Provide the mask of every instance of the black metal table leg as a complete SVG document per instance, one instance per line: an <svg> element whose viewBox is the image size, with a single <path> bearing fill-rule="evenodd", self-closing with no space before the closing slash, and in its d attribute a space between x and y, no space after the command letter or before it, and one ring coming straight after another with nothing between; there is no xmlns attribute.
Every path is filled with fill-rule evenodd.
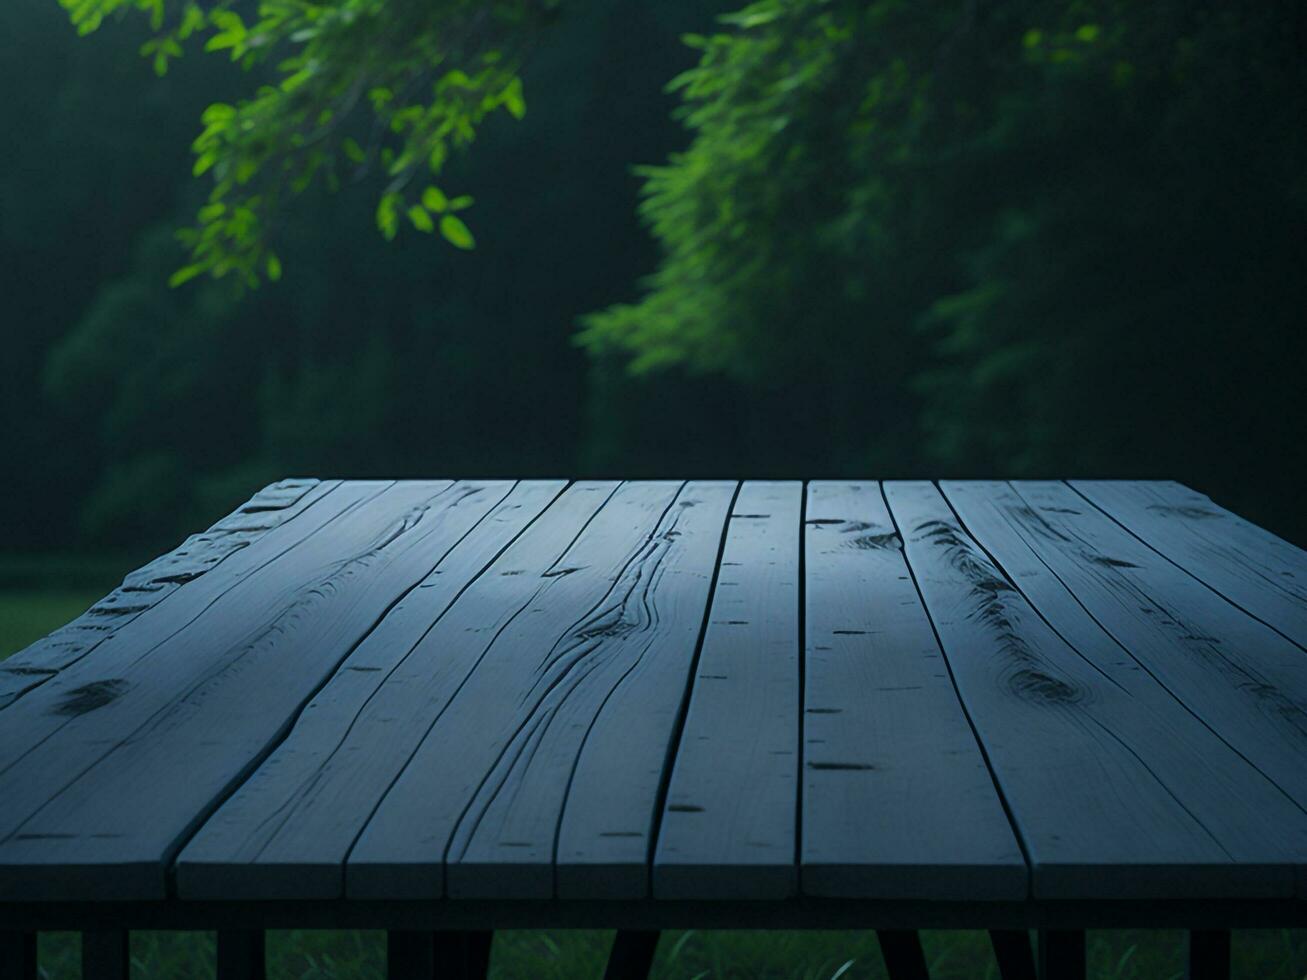
<svg viewBox="0 0 1307 980"><path fill-rule="evenodd" d="M437 932L435 939L437 975L440 980L485 980L488 971L493 931L481 931Z"/></svg>
<svg viewBox="0 0 1307 980"><path fill-rule="evenodd" d="M129 980L130 968L129 933L124 930L106 930L102 931L85 931L82 935L82 977L98 980Z"/></svg>
<svg viewBox="0 0 1307 980"><path fill-rule="evenodd" d="M929 973L918 933L914 930L878 930L877 935L886 969L890 980L929 980Z"/></svg>
<svg viewBox="0 0 1307 980"><path fill-rule="evenodd" d="M5 931L0 933L0 980L37 980L37 957L36 932L27 932Z"/></svg>
<svg viewBox="0 0 1307 980"><path fill-rule="evenodd" d="M265 934L261 931L219 931L217 935L217 980L265 980L266 973L265 958Z"/></svg>
<svg viewBox="0 0 1307 980"><path fill-rule="evenodd" d="M1039 935L1039 980L1086 980L1085 934L1083 930L1040 930Z"/></svg>
<svg viewBox="0 0 1307 980"><path fill-rule="evenodd" d="M619 930L613 943L603 980L646 980L652 965L660 933L656 931Z"/></svg>
<svg viewBox="0 0 1307 980"><path fill-rule="evenodd" d="M1021 930L990 930L989 934L1002 980L1036 980L1037 975L1034 956L1028 932Z"/></svg>
<svg viewBox="0 0 1307 980"><path fill-rule="evenodd" d="M435 972L435 948L434 933L427 931L388 931L387 936L387 980L432 980Z"/></svg>
<svg viewBox="0 0 1307 980"><path fill-rule="evenodd" d="M493 931L392 931L387 934L387 980L483 980L487 976Z"/></svg>
<svg viewBox="0 0 1307 980"><path fill-rule="evenodd" d="M1231 936L1229 930L1194 930L1189 933L1188 966L1187 977L1191 980L1231 980Z"/></svg>

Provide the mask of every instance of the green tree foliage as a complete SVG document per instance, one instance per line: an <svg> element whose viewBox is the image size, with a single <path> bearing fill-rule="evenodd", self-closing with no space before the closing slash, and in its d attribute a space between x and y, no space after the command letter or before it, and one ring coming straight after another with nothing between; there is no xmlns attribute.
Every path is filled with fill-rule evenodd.
<svg viewBox="0 0 1307 980"><path fill-rule="evenodd" d="M728 17L716 35L692 38L701 62L674 82L693 143L664 166L647 168L642 213L664 253L641 299L587 317L581 338L593 351L623 353L637 372L675 364L792 385L820 440L860 443L877 471L1058 476L1077 473L1179 477L1257 514L1273 514L1278 485L1302 483L1307 471L1301 446L1304 278L1298 270L1307 211L1307 21L1301 5L1273 0L1229 2L1094 0L916 3L905 0L764 0Z"/></svg>
<svg viewBox="0 0 1307 980"><path fill-rule="evenodd" d="M154 34L140 49L161 76L189 42L223 54L261 79L254 94L234 102L214 102L202 112L202 130L193 143L195 176L211 175L213 185L193 227L181 233L192 260L172 275L173 286L205 273L219 278L232 274L245 286L282 277L282 265L271 240L286 195L301 194L318 180L331 189L378 174L382 180L375 221L387 239L394 238L405 219L419 232L438 232L459 249L473 248L473 235L455 211L472 203L462 194L451 203L438 187L421 183L441 175L451 154L468 147L486 116L501 109L519 120L527 111L519 69L558 0L443 0L437 3L372 0L264 0L245 17L237 0L59 0L81 33L95 32L108 17L133 11L147 15Z"/></svg>
<svg viewBox="0 0 1307 980"><path fill-rule="evenodd" d="M390 243L374 229L375 194L361 185L334 195L318 181L273 217L284 276L274 287L236 292L206 276L174 290L166 282L179 263L172 231L204 203L209 176L193 179L188 148L199 114L217 98L230 102L258 78L218 55L181 58L159 79L140 55L140 18L108 19L93 38L79 39L52 0L14 0L0 6L0 27L22 43L0 47L0 79L12 97L0 103L0 119L14 136L0 153L0 290L6 301L0 392L7 424L0 428L0 506L11 516L6 548L110 547L140 550L142 559L238 503L257 485L285 475L396 477L559 475L581 470L591 366L569 340L576 311L617 301L657 255L634 216L638 187L628 161L661 159L680 139L662 83L694 61L678 35L711 22L700 0L618 0L554 24L521 71L526 91L548 92L521 121L499 111L483 120L473 153L452 155L446 166L446 204L426 193L432 217L475 215L476 251L453 248L437 234L410 233ZM601 465L636 468L630 457Z"/></svg>
<svg viewBox="0 0 1307 980"><path fill-rule="evenodd" d="M765 0L723 18L697 0L551 4L326 0L317 3L70 0L68 10L100 36L78 42L51 0L0 3L0 31L24 41L0 50L7 142L0 174L0 281L10 323L0 396L12 425L0 434L0 504L15 515L13 540L46 547L58 537L144 545L195 526L272 476L613 475L827 476L1098 475L1178 477L1301 541L1307 534L1297 490L1307 479L1301 444L1304 278L1297 267L1307 215L1307 21L1288 0L947 0ZM169 290L177 259L170 231L204 208L191 230L195 283ZM227 284L281 277L277 287L237 295ZM216 51L175 59L186 44Z"/></svg>

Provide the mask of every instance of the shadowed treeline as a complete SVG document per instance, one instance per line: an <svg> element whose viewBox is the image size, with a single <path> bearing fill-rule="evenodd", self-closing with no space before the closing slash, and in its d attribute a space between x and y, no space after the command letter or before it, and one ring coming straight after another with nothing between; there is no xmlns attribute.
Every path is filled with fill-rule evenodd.
<svg viewBox="0 0 1307 980"><path fill-rule="evenodd" d="M172 236L205 198L190 172L189 145L205 105L249 92L255 80L217 58L189 53L158 79L137 52L149 30L130 18L78 39L55 0L10 0L1 8L0 295L5 297L0 502L9 518L6 550L159 550L280 476L1112 476L1177 478L1299 543L1303 542L1301 243L1307 207L1303 12L1289 3L958 2L921 10L892 1L765 0L731 25L713 23L731 5L627 0L566 6L538 41L525 70L526 118L487 118L470 153L451 162L447 184L475 195L476 249L461 252L430 236L377 234L375 187L308 193L278 214L273 231L285 276L239 298L224 282L166 283L185 258ZM688 48L681 34L723 34ZM700 62L675 93L665 83ZM666 163L641 177L632 165Z"/></svg>

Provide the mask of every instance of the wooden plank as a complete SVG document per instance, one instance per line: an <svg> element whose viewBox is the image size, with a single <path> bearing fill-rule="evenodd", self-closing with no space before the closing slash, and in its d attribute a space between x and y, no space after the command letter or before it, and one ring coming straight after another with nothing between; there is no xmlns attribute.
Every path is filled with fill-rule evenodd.
<svg viewBox="0 0 1307 980"><path fill-rule="evenodd" d="M1303 807L1307 809L1307 656L1283 637L1215 595L1077 496L1064 484L1053 482L1017 482L1008 493L978 487L974 492L988 499L991 533L1003 533L1004 553L1027 551L1076 596L1077 603L1146 670L1229 744ZM1047 613L1057 629L1071 610L1057 606Z"/></svg>
<svg viewBox="0 0 1307 980"><path fill-rule="evenodd" d="M179 635L217 607L233 602L227 595L239 586L253 592L247 581L254 577L269 574L268 568L307 541L321 540L321 531L382 490L386 484L358 484L336 488L300 519L286 523L277 534L270 534L253 542L214 569L176 592L174 600L159 603L146 614L120 625L92 654L65 666L57 678L37 689L0 714L0 778L28 754L73 723L84 724L87 717L103 719L125 689L125 674L134 667L147 667L158 659L168 660L179 647L176 642ZM0 839L13 830L7 819L17 815L10 806L0 806ZM259 592L260 597L273 599L267 607L275 610L275 593ZM170 665L174 670L185 665L180 662Z"/></svg>
<svg viewBox="0 0 1307 980"><path fill-rule="evenodd" d="M877 483L850 484L810 482L805 519L805 669L801 870L804 894L823 897L1021 899L1028 895L1028 869L977 741L967 721L905 561L900 540Z"/></svg>
<svg viewBox="0 0 1307 980"><path fill-rule="evenodd" d="M644 543L613 578L590 592L578 576L576 596L587 595L585 612L558 632L547 627L540 632L558 639L547 651L531 637L516 649L504 646L505 669L528 676L521 698L530 708L513 707L513 739L470 803L452 838L446 868L449 892L453 897L546 896L563 887L570 897L646 897L649 893L649 847L630 848L633 838L601 836L610 831L643 831L646 842L654 838L659 796L671 758L673 736L688 688L696 646L702 630L735 482L687 483ZM569 564L586 565L607 551L606 530L598 520L568 556Z"/></svg>
<svg viewBox="0 0 1307 980"><path fill-rule="evenodd" d="M800 687L799 643L800 542L803 487L799 482L750 482L743 485L735 501L684 724L659 825L653 866L653 893L656 898L715 899L778 899L795 893ZM598 799L574 808L594 815ZM644 836L624 840L647 848Z"/></svg>
<svg viewBox="0 0 1307 980"><path fill-rule="evenodd" d="M159 898L165 893L165 867L186 837L285 735L298 712L387 611L423 578L452 543L445 523L452 507L470 493L502 493L504 486L413 482L386 487L345 485L358 493L357 503L305 541L219 597L189 627L113 677L112 700L74 695L75 717L67 701L56 700L52 708L70 715L65 726L0 774L4 841L0 842L0 894L5 898ZM0 715L0 731L29 705L55 698L80 663Z"/></svg>
<svg viewBox="0 0 1307 980"><path fill-rule="evenodd" d="M677 638L688 632L692 643L702 617L733 484L630 483L622 485L555 566L540 575L538 591L526 614L501 627L479 651L475 669L445 708L363 832L346 865L347 895L354 897L551 897L554 893L554 855L569 779L608 702L636 670L657 670L661 654L654 648L664 632L675 639L667 663L689 665L690 653L675 657ZM492 618L499 605L493 596L468 594L463 604L472 623ZM630 726L633 734L657 731L639 716ZM643 758L647 748L631 745Z"/></svg>
<svg viewBox="0 0 1307 980"><path fill-rule="evenodd" d="M44 683L106 642L124 625L154 607L181 588L284 523L293 520L337 486L339 481L324 483L314 480L282 480L261 490L246 503L202 533L188 537L179 547L126 576L122 585L71 622L0 662L0 710L8 706L28 691Z"/></svg>
<svg viewBox="0 0 1307 980"><path fill-rule="evenodd" d="M1285 837L1307 838L1307 816L1199 724L1186 722L1174 703L1143 678L1120 649L1103 637L1074 647L1039 614L1057 615L1041 601L1038 613L1024 591L1029 566L1014 570L1015 587L965 531L937 490L928 483L886 484L889 505L904 535L907 554L962 697L1020 833L1032 866L1034 897L1052 899L1215 897L1283 897L1293 889L1294 847ZM953 499L985 491L976 485L948 483ZM969 521L973 509L958 505Z"/></svg>
<svg viewBox="0 0 1307 980"><path fill-rule="evenodd" d="M758 520L747 515L765 511L735 507L735 517L728 519L737 483L690 483L678 500L668 533L673 547L651 559L656 576L640 599L648 605L647 617L628 607L620 615L633 628L613 637L591 655L607 659L603 672L592 676L593 692L610 689L580 746L564 804L556 849L556 893L563 898L643 898L651 894L650 853L658 835L661 800L671 770L677 732L694 678L694 657L706 627L711 589L729 527ZM641 589L633 575L645 575L640 565L633 567L631 583ZM622 596L621 587L606 601L609 607ZM716 585L720 595L724 582L718 577ZM576 703L587 693L579 689ZM701 662L698 675L708 672Z"/></svg>
<svg viewBox="0 0 1307 980"><path fill-rule="evenodd" d="M1208 497L1175 482L1102 481L1071 481L1072 487L1140 539L1209 587L1300 646L1307 647L1307 553L1257 526L1214 504Z"/></svg>
<svg viewBox="0 0 1307 980"><path fill-rule="evenodd" d="M180 853L176 867L178 894L186 899L337 898L344 894L344 858L378 801L416 747L438 710L429 693L462 681L451 671L454 660L445 651L475 630L491 628L526 605L539 580L525 577L498 578L496 618L474 624L464 616L453 626L441 622L459 598L503 552L503 568L548 570L607 495L580 487L543 522L532 525L564 487L563 481L526 481L498 500L486 493L458 502L456 518L466 533L419 584L344 661L338 671L308 705L285 740L204 825Z"/></svg>
<svg viewBox="0 0 1307 980"><path fill-rule="evenodd" d="M1011 485L1015 495L1000 505L1003 526L1076 596L1077 603L1151 675L1232 749L1259 770L1300 808L1307 808L1307 656L1283 636L1239 610L1141 542L1061 482L1019 482ZM1279 829L1275 834L1299 868L1300 890L1307 896L1307 835L1292 836ZM1049 614L1059 629L1062 610L1054 607Z"/></svg>

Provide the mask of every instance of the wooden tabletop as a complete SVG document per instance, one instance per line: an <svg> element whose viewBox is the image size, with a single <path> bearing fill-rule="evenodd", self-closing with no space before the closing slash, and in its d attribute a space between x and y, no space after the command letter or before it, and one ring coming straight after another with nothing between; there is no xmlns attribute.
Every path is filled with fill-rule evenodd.
<svg viewBox="0 0 1307 980"><path fill-rule="evenodd" d="M139 571L76 621L0 664L0 902L307 900L788 900L793 898L987 902L1307 899L1307 554L1173 482L797 482L285 481Z"/></svg>

